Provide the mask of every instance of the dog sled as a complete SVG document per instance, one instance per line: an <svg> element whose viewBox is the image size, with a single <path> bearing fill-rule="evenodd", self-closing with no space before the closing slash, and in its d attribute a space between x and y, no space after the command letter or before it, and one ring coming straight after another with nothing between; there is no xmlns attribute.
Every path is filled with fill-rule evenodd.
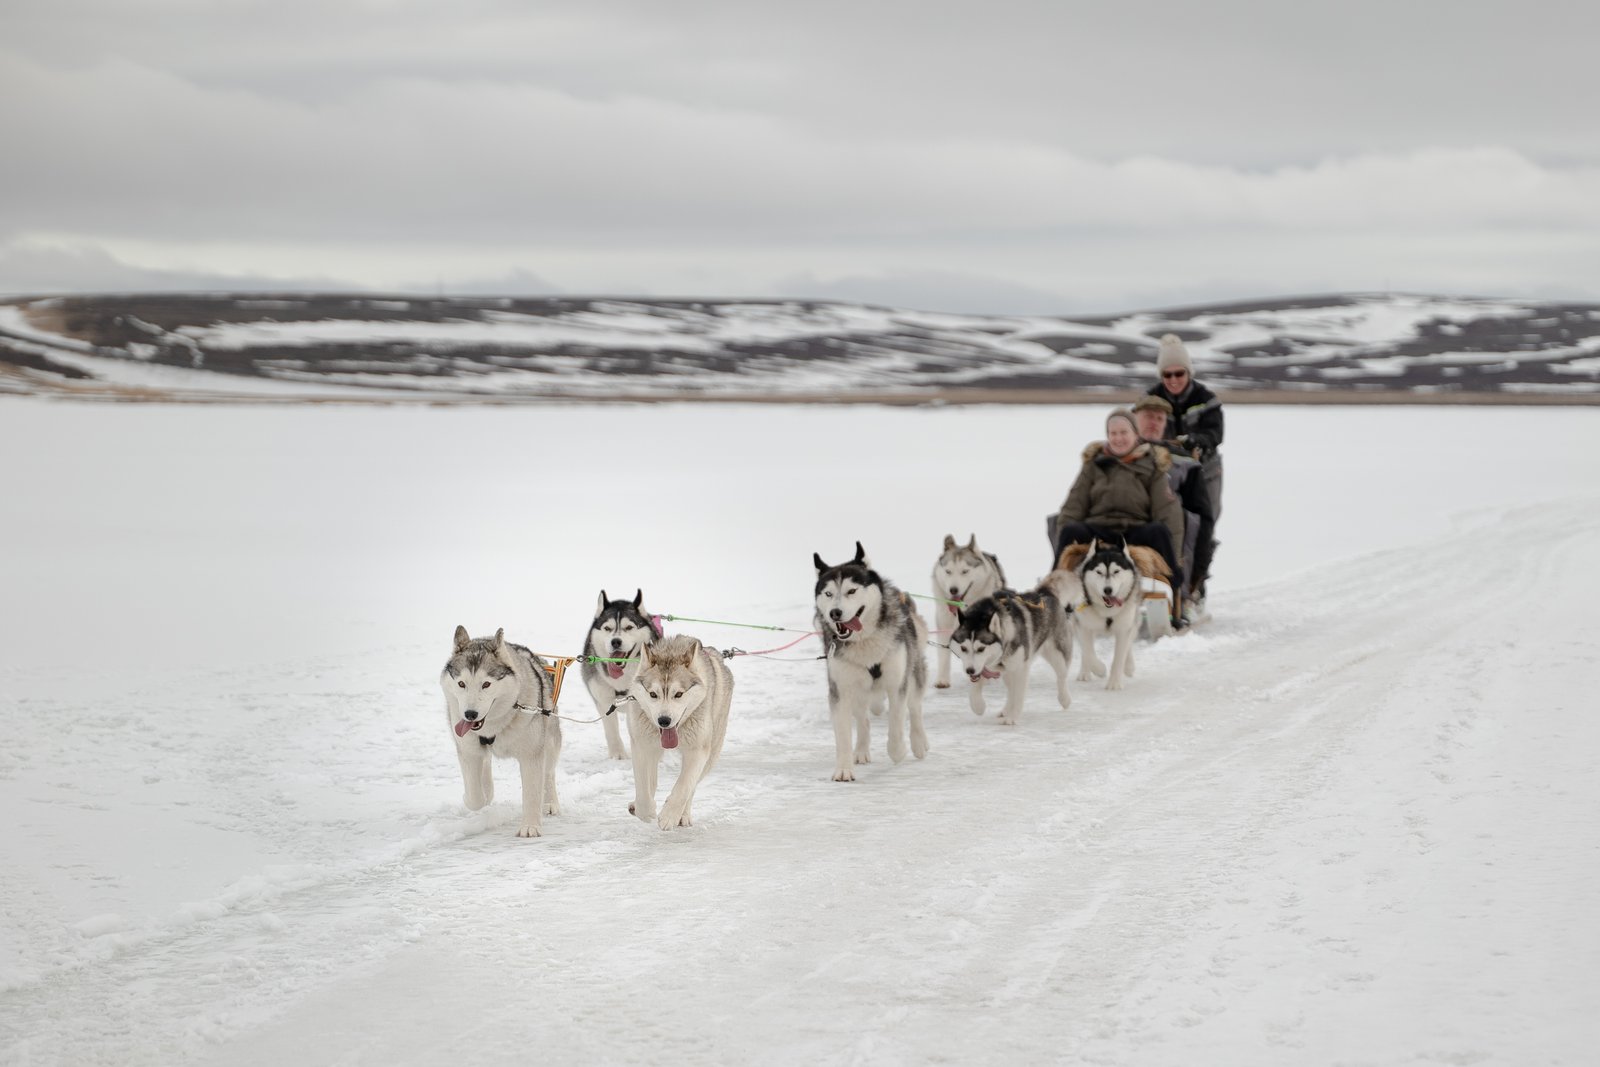
<svg viewBox="0 0 1600 1067"><path fill-rule="evenodd" d="M1138 591L1140 598L1140 619L1137 636L1152 643L1175 632L1172 623L1174 592L1171 575L1149 573L1158 566L1163 573L1167 568L1155 551L1134 546L1140 557ZM1056 543L1058 530L1058 515L1052 514L1046 517L1047 534L1053 547Z"/></svg>

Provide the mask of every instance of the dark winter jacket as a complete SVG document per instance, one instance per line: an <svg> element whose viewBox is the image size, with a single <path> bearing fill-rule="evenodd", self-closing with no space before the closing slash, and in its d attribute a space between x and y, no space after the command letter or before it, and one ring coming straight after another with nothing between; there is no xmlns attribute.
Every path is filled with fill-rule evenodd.
<svg viewBox="0 0 1600 1067"><path fill-rule="evenodd" d="M1182 452L1172 453L1163 443L1149 442L1154 450L1169 453L1171 467L1168 473L1169 484L1178 497L1183 510L1208 519L1215 519L1215 514L1201 463Z"/></svg>
<svg viewBox="0 0 1600 1067"><path fill-rule="evenodd" d="M1058 522L1079 522L1115 530L1123 530L1153 521L1160 522L1168 528L1175 551L1183 543L1184 523L1182 509L1168 482L1171 457L1165 449L1141 441L1124 460L1106 454L1104 442L1094 442L1084 450L1082 467L1058 513Z"/></svg>
<svg viewBox="0 0 1600 1067"><path fill-rule="evenodd" d="M1169 393L1160 382L1147 390L1147 394L1166 400L1171 405L1174 414L1169 417L1168 432L1162 436L1167 439L1182 438L1184 444L1191 448L1197 458L1203 461L1212 457L1223 442L1224 422L1221 401L1207 387L1191 378L1186 388L1178 394Z"/></svg>

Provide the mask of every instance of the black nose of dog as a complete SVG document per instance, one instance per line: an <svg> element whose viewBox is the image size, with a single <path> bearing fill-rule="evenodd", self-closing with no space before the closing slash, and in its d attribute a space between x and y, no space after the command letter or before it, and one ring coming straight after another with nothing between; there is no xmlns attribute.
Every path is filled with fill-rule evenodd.
<svg viewBox="0 0 1600 1067"><path fill-rule="evenodd" d="M975 669L969 668L965 671L969 677L976 677L978 672Z"/></svg>
<svg viewBox="0 0 1600 1067"><path fill-rule="evenodd" d="M1104 587L1103 591L1104 595L1110 597L1113 593L1113 587L1108 585Z"/></svg>
<svg viewBox="0 0 1600 1067"><path fill-rule="evenodd" d="M669 716L658 716L658 725L663 728L669 727L671 724L671 720Z"/></svg>
<svg viewBox="0 0 1600 1067"><path fill-rule="evenodd" d="M463 714L464 719L468 721L475 721L478 717L478 712L474 709L467 709Z"/></svg>
<svg viewBox="0 0 1600 1067"><path fill-rule="evenodd" d="M835 608L830 611L829 615L831 619L838 620L841 616L843 612L839 609Z"/></svg>
<svg viewBox="0 0 1600 1067"><path fill-rule="evenodd" d="M950 586L948 592L952 598L956 596L958 592L958 587Z"/></svg>

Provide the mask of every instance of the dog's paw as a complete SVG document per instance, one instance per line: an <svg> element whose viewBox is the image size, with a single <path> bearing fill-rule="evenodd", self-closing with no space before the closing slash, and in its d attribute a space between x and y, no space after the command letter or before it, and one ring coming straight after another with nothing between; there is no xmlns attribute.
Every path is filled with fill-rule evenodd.
<svg viewBox="0 0 1600 1067"><path fill-rule="evenodd" d="M1086 661L1080 671L1079 681L1088 681L1091 677L1106 677L1107 667L1103 662L1095 658Z"/></svg>
<svg viewBox="0 0 1600 1067"><path fill-rule="evenodd" d="M525 823L518 829L517 836L520 838L536 838L542 836L541 830L538 825L530 823Z"/></svg>
<svg viewBox="0 0 1600 1067"><path fill-rule="evenodd" d="M642 810L634 803L629 803L628 810L630 815L634 815L643 821L648 822L656 821L657 812L653 803L645 806Z"/></svg>
<svg viewBox="0 0 1600 1067"><path fill-rule="evenodd" d="M1108 679L1105 686L1106 690L1121 690L1124 686L1123 678L1117 677Z"/></svg>
<svg viewBox="0 0 1600 1067"><path fill-rule="evenodd" d="M934 683L936 688L941 689L946 689L950 688L951 684L948 680L938 680Z"/></svg>
<svg viewBox="0 0 1600 1067"><path fill-rule="evenodd" d="M911 740L911 752L914 758L919 759L924 759L929 749L928 743L926 737L919 737L914 735Z"/></svg>
<svg viewBox="0 0 1600 1067"><path fill-rule="evenodd" d="M846 768L842 768L836 770L832 778L834 782L851 782L855 780L855 776L852 769Z"/></svg>
<svg viewBox="0 0 1600 1067"><path fill-rule="evenodd" d="M469 793L463 795L463 801L464 805L468 810L475 811L479 810L486 806L490 802L489 798Z"/></svg>
<svg viewBox="0 0 1600 1067"><path fill-rule="evenodd" d="M658 827L662 830L669 830L679 827L686 827L692 825L687 813L680 815L666 810L657 821Z"/></svg>
<svg viewBox="0 0 1600 1067"><path fill-rule="evenodd" d="M1001 714L997 720L998 724L1002 726L1014 726L1018 723L1018 718Z"/></svg>
<svg viewBox="0 0 1600 1067"><path fill-rule="evenodd" d="M891 761L896 764L903 762L908 753L904 740L893 744L890 744L888 750Z"/></svg>
<svg viewBox="0 0 1600 1067"><path fill-rule="evenodd" d="M608 751L608 758L614 760L629 760L628 753L622 749Z"/></svg>
<svg viewBox="0 0 1600 1067"><path fill-rule="evenodd" d="M546 815L561 815L561 810L558 801L549 801L544 804L543 813Z"/></svg>
<svg viewBox="0 0 1600 1067"><path fill-rule="evenodd" d="M1125 658L1124 669L1124 675L1131 678L1135 672L1135 666L1134 659L1131 653Z"/></svg>

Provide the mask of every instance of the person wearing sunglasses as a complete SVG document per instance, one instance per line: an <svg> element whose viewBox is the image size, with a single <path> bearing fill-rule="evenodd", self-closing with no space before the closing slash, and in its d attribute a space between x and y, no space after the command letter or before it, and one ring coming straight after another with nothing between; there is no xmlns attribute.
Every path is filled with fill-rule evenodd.
<svg viewBox="0 0 1600 1067"><path fill-rule="evenodd" d="M1158 382L1147 390L1147 395L1165 400L1172 408L1164 439L1172 440L1200 461L1210 500L1210 514L1202 516L1197 533L1185 610L1194 618L1205 615L1206 586L1216 547L1215 526L1221 512L1222 492L1222 460L1219 450L1224 434L1224 418L1220 399L1207 387L1194 379L1192 363L1187 348L1177 335L1169 333L1160 338L1157 359Z"/></svg>

